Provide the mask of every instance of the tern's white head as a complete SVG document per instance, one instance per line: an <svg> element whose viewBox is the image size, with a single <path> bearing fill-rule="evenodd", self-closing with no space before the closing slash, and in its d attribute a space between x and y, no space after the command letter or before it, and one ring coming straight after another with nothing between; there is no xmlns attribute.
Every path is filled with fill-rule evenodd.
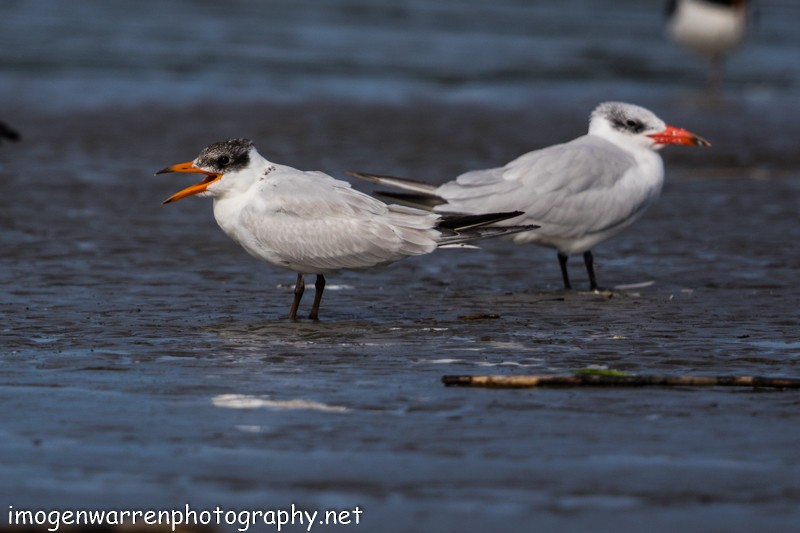
<svg viewBox="0 0 800 533"><path fill-rule="evenodd" d="M709 142L686 130L668 125L653 113L645 108L631 104L620 102L605 102L596 107L590 118L589 134L599 136L625 148L633 148L638 147L656 150L667 144L674 144L710 146Z"/></svg>
<svg viewBox="0 0 800 533"><path fill-rule="evenodd" d="M200 182L184 189L167 199L162 203L169 203L191 195L218 197L229 191L247 187L255 174L246 172L260 161L266 162L256 150L252 140L241 138L237 138L212 144L203 149L199 155L192 161L178 164L160 170L156 174L171 172L193 173L204 174L205 178Z"/></svg>

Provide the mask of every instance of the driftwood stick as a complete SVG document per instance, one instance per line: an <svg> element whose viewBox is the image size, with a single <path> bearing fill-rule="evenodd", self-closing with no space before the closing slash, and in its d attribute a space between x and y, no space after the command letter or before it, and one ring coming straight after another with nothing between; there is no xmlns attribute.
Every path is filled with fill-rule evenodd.
<svg viewBox="0 0 800 533"><path fill-rule="evenodd" d="M792 378L775 378L752 376L692 376L688 375L678 376L656 375L578 375L520 375L516 376L494 375L467 375L443 376L442 381L446 386L463 386L501 388L562 387L591 386L622 387L667 386L728 386L751 387L800 388L800 379Z"/></svg>

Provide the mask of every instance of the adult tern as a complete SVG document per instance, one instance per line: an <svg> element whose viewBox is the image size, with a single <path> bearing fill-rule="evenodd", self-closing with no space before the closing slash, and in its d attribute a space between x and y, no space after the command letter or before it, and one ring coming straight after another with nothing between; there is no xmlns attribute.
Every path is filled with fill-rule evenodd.
<svg viewBox="0 0 800 533"><path fill-rule="evenodd" d="M635 105L619 102L604 102L591 113L589 133L569 142L526 153L502 167L468 172L440 186L414 180L361 172L351 172L353 176L411 191L407 193L378 193L406 203L438 212L523 211L523 215L506 220L501 224L531 224L542 226L537 231L518 233L510 237L516 244L532 243L557 249L564 288L571 289L567 268L568 255L583 254L591 291L598 290L591 248L616 235L637 220L660 195L664 177L663 161L656 151L668 144L711 146L707 141L686 130L667 125L651 111Z"/></svg>

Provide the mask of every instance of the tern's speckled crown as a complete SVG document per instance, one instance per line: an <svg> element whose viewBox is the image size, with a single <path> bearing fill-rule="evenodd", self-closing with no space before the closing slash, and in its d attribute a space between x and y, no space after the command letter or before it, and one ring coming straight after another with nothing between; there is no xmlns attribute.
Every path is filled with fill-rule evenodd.
<svg viewBox="0 0 800 533"><path fill-rule="evenodd" d="M236 138L225 141L221 141L210 145L203 149L195 160L195 166L214 172L221 174L235 172L244 169L249 165L250 161L249 153L254 144L251 140L243 138Z"/></svg>
<svg viewBox="0 0 800 533"><path fill-rule="evenodd" d="M600 118L605 120L616 130L635 135L648 131L655 131L663 129L663 123L657 116L647 109L635 105L619 102L605 102L597 107L592 114L592 119Z"/></svg>

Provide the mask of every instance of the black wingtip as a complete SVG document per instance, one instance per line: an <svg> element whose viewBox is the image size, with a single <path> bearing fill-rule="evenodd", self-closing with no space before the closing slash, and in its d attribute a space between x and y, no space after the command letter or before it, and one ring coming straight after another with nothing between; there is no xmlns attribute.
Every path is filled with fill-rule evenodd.
<svg viewBox="0 0 800 533"><path fill-rule="evenodd" d="M483 226L507 220L525 214L521 211L510 211L512 212L490 213L486 214L468 215L457 214L447 215L443 215L439 222L438 227L454 230L463 230L463 229Z"/></svg>
<svg viewBox="0 0 800 533"><path fill-rule="evenodd" d="M414 193L407 193L387 191L375 191L375 196L386 199L399 202L406 205L430 209L440 205L444 205L448 202L439 196Z"/></svg>
<svg viewBox="0 0 800 533"><path fill-rule="evenodd" d="M369 181L377 182L377 178L383 177L378 175L374 174L357 171L348 170L344 173L349 176Z"/></svg>
<svg viewBox="0 0 800 533"><path fill-rule="evenodd" d="M431 184L425 181L383 174L370 173L359 171L347 171L344 173L350 176L375 183L380 183L384 184L388 181L391 182L404 183L426 187L431 187Z"/></svg>

